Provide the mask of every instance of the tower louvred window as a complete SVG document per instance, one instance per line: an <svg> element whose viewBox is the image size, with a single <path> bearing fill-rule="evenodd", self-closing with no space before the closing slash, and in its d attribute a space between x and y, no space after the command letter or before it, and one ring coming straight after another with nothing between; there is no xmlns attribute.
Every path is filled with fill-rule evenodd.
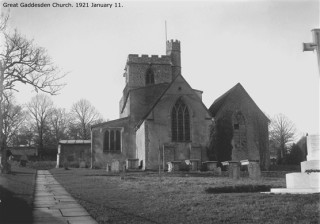
<svg viewBox="0 0 320 224"><path fill-rule="evenodd" d="M189 112L187 107L181 99L179 99L176 103L172 110L171 117L172 127L172 141L180 142L189 141L190 141L190 119Z"/></svg>

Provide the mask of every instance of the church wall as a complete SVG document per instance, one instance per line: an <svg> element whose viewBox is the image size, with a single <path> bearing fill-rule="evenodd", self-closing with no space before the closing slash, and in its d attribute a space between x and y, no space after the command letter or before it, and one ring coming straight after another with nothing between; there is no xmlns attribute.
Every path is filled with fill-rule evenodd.
<svg viewBox="0 0 320 224"><path fill-rule="evenodd" d="M174 160L198 159L204 161L208 160L206 153L206 147L209 142L209 127L211 123L211 118L207 111L202 104L198 96L194 94L193 90L184 83L186 82L178 82L173 84L154 109L153 119L146 120L146 130L151 130L145 132L146 136L146 149L147 169L158 169L159 148L159 144L162 152L163 145L168 148L165 150L173 150L175 151L169 156L171 160L173 154ZM191 121L191 142L184 142L180 143L171 141L171 109L180 96L182 96L184 101L189 108ZM180 86L182 90L178 90ZM191 151L190 148L190 143L191 145Z"/></svg>
<svg viewBox="0 0 320 224"><path fill-rule="evenodd" d="M269 159L264 155L269 153L268 142L268 124L267 120L263 116L261 112L254 104L248 96L242 91L237 90L230 95L227 99L228 101L224 103L223 107L219 110L215 117L215 121L220 118L228 111L232 111L233 114L237 111L241 111L245 119L246 131L242 135L246 136L246 145L245 149L241 148L236 149L234 142L236 137L234 136L232 144L233 145L232 154L232 160L237 161L245 159L254 160L259 160L261 164L265 164L262 166L268 167Z"/></svg>
<svg viewBox="0 0 320 224"><path fill-rule="evenodd" d="M146 151L145 144L145 122L143 122L143 123L140 127L136 132L136 145L137 157L139 160L139 164L142 160L143 161L143 165L142 169L145 169L146 155L145 149Z"/></svg>
<svg viewBox="0 0 320 224"><path fill-rule="evenodd" d="M106 163L110 163L113 160L118 160L124 163L127 158L135 158L135 132L131 126L129 119L124 119L120 120L116 120L109 123L103 124L100 126L92 128L92 145L95 163L102 167L106 167ZM121 152L107 152L103 151L104 138L104 134L106 130L112 128L121 128Z"/></svg>

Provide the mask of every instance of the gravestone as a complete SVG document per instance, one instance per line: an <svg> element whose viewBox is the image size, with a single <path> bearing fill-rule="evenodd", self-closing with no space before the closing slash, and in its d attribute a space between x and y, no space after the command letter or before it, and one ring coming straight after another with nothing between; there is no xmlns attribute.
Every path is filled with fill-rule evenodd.
<svg viewBox="0 0 320 224"><path fill-rule="evenodd" d="M120 170L120 162L117 160L113 160L111 164L111 171L115 172L119 172Z"/></svg>
<svg viewBox="0 0 320 224"><path fill-rule="evenodd" d="M191 170L192 171L198 171L199 169L200 160L190 160Z"/></svg>
<svg viewBox="0 0 320 224"><path fill-rule="evenodd" d="M126 161L126 165L127 169L138 169L139 167L139 159L127 159Z"/></svg>
<svg viewBox="0 0 320 224"><path fill-rule="evenodd" d="M82 168L86 168L86 162L84 161L80 161L79 167Z"/></svg>
<svg viewBox="0 0 320 224"><path fill-rule="evenodd" d="M208 171L214 171L217 166L218 161L207 161L203 162L203 165L205 165Z"/></svg>
<svg viewBox="0 0 320 224"><path fill-rule="evenodd" d="M213 174L217 176L221 176L222 173L221 168L222 167L215 167L213 170Z"/></svg>
<svg viewBox="0 0 320 224"><path fill-rule="evenodd" d="M173 170L173 164L170 162L167 163L168 167L168 172L172 172Z"/></svg>
<svg viewBox="0 0 320 224"><path fill-rule="evenodd" d="M319 143L320 135L308 135L307 138L307 150L308 154L307 157L307 161L301 162L301 173L294 173L286 174L286 188L275 188L271 189L271 193L292 193L297 194L320 193L320 165L319 154L320 148Z"/></svg>
<svg viewBox="0 0 320 224"><path fill-rule="evenodd" d="M107 163L106 166L106 170L107 172L111 172L111 163Z"/></svg>
<svg viewBox="0 0 320 224"><path fill-rule="evenodd" d="M240 177L240 162L236 161L229 161L229 165L228 169L229 173L229 177L233 179L239 179Z"/></svg>
<svg viewBox="0 0 320 224"><path fill-rule="evenodd" d="M256 180L261 178L261 173L260 166L259 162L255 161L249 161L248 168L249 178Z"/></svg>
<svg viewBox="0 0 320 224"><path fill-rule="evenodd" d="M181 161L172 161L167 163L168 165L168 172L170 172L179 171L180 167Z"/></svg>

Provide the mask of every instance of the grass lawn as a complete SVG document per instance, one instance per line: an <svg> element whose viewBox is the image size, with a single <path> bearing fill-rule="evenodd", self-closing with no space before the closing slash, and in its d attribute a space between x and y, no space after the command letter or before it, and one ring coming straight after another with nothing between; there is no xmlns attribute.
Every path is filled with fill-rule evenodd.
<svg viewBox="0 0 320 224"><path fill-rule="evenodd" d="M285 187L285 178L264 178L258 181L254 181L247 178L242 178L236 182L226 177L213 177L209 175L180 173L176 174L165 174L160 182L156 173L127 173L123 180L117 175L108 174L104 170L74 169L69 170L59 169L50 170L55 177L88 211L99 223L319 223L319 194L307 195L281 195L254 193L221 193L217 194L207 193L205 189L226 186L251 185L270 185L274 187Z"/></svg>
<svg viewBox="0 0 320 224"><path fill-rule="evenodd" d="M24 168L16 166L12 166L12 174L0 174L0 223L32 223L32 210L33 196L35 184L35 178L36 170L28 168Z"/></svg>

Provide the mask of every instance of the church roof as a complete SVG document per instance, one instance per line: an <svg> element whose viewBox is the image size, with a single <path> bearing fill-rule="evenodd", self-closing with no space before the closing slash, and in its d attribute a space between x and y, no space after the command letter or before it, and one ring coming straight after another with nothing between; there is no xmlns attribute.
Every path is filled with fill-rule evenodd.
<svg viewBox="0 0 320 224"><path fill-rule="evenodd" d="M180 74L176 76L171 83L167 85L163 92L159 95L150 108L142 118L137 124L135 128L137 130L141 125L144 121L145 120L146 120L149 115L153 110L161 99L172 85L178 77L181 77L192 90L196 91L200 91L201 90L196 90L192 89L188 82L187 82L181 74ZM209 116L210 114L210 113L207 108L203 103L201 99L200 100L203 106L208 112Z"/></svg>
<svg viewBox="0 0 320 224"><path fill-rule="evenodd" d="M123 122L124 121L129 120L129 117L125 117L117 119L104 122L93 125L92 124L90 128L92 129L94 128L103 126L108 125L112 125Z"/></svg>
<svg viewBox="0 0 320 224"><path fill-rule="evenodd" d="M247 92L244 88L240 83L237 83L236 85L226 92L216 99L210 107L209 110L210 111L212 116L215 117L218 112L221 108L227 101L228 97L232 94L237 90L239 90L243 92L249 99L258 110L258 111L262 112L261 113L269 122L269 119L261 110Z"/></svg>
<svg viewBox="0 0 320 224"><path fill-rule="evenodd" d="M140 91L145 103L144 104L148 106L153 104L157 99L159 95L160 95L166 90L169 83L160 83L158 84L149 85L128 90L127 93L125 97L125 101L121 109L121 113L122 112L127 102L129 95L134 92L134 93L139 94Z"/></svg>

